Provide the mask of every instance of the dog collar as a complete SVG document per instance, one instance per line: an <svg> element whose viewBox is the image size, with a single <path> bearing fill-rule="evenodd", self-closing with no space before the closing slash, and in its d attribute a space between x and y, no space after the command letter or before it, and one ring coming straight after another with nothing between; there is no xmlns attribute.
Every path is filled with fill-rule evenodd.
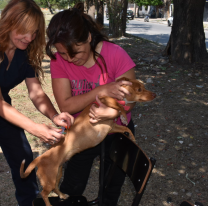
<svg viewBox="0 0 208 206"><path fill-rule="evenodd" d="M127 110L125 111L129 110L130 106L126 106L126 104L133 103L137 102L135 101L128 101L125 97L124 100L118 100L116 101L124 107L124 110ZM99 106L99 105L96 101L92 103L95 104L98 106Z"/></svg>
<svg viewBox="0 0 208 206"><path fill-rule="evenodd" d="M125 98L122 100L117 100L117 102L123 106L125 106L127 104L131 103L135 103L137 101L129 101Z"/></svg>
<svg viewBox="0 0 208 206"><path fill-rule="evenodd" d="M125 98L124 97L125 105L131 103L135 103L137 101L129 101Z"/></svg>

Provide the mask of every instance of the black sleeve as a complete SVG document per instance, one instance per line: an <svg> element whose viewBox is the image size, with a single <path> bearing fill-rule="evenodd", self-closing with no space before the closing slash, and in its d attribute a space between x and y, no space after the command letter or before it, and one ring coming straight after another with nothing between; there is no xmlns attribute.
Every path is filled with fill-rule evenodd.
<svg viewBox="0 0 208 206"><path fill-rule="evenodd" d="M25 51L21 51L23 54L24 62L23 60L24 64L24 75L25 79L28 78L34 78L35 76L35 70L33 66L29 63L29 59L26 49Z"/></svg>
<svg viewBox="0 0 208 206"><path fill-rule="evenodd" d="M35 71L33 67L28 63L27 62L25 74L25 78L34 78L35 76Z"/></svg>

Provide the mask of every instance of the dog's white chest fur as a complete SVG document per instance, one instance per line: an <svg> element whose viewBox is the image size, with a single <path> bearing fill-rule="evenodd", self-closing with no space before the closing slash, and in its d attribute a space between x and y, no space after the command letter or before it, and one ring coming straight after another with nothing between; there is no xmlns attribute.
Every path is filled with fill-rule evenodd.
<svg viewBox="0 0 208 206"><path fill-rule="evenodd" d="M98 138L102 137L101 136L101 131L99 131L97 137Z"/></svg>

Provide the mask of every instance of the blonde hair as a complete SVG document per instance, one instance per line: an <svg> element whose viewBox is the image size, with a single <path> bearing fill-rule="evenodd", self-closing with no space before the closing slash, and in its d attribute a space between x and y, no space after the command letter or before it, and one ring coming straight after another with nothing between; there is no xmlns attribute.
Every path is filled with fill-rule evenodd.
<svg viewBox="0 0 208 206"><path fill-rule="evenodd" d="M37 31L36 38L29 44L27 48L27 52L29 60L30 65L34 68L36 75L40 81L40 77L44 77L44 74L41 65L44 55L43 51L45 47L45 23L44 16L41 10L37 4L32 0L11 0L4 9L1 14L0 25L0 62L2 62L4 58L4 53L8 46L10 40L9 35L10 32L16 29L18 34L24 34Z"/></svg>

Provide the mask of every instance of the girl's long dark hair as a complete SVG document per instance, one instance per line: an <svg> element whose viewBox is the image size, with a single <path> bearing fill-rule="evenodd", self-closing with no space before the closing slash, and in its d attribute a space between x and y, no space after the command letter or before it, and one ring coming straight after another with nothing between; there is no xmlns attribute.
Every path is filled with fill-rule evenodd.
<svg viewBox="0 0 208 206"><path fill-rule="evenodd" d="M93 57L95 61L99 66L103 74L104 71L102 67L98 61L97 61L96 57L100 58L104 67L106 74L107 72L107 67L104 59L101 54L97 53L95 50L99 42L104 41L109 41L105 35L101 33L100 28L93 20L89 15L83 13L84 9L84 5L81 3L75 5L75 7L71 9L65 10L54 15L50 22L46 32L47 33L48 41L46 47L46 53L51 59L55 59L55 55L52 51L52 46L57 43L61 43L67 50L70 57L72 58L78 53L73 50L74 45L80 45L80 43L85 43L88 38L90 32L92 39L90 43L91 47L91 51L93 52Z"/></svg>

